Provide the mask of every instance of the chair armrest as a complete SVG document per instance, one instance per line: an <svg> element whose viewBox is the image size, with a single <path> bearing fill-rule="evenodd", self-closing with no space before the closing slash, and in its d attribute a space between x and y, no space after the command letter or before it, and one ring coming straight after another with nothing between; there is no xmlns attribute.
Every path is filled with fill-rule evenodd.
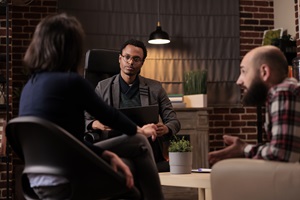
<svg viewBox="0 0 300 200"><path fill-rule="evenodd" d="M211 178L212 196L213 200L266 200L280 200L284 199L295 200L300 198L300 163L287 163L271 161L248 159L244 159L229 159L218 162L212 167Z"/></svg>
<svg viewBox="0 0 300 200"><path fill-rule="evenodd" d="M84 136L84 140L87 142L91 143L95 143L101 141L111 138L116 137L122 135L122 133L117 131L111 130L112 131L104 130L105 131L99 130L95 130L87 132L86 132Z"/></svg>
<svg viewBox="0 0 300 200"><path fill-rule="evenodd" d="M95 143L101 140L101 131L95 131L93 132L86 132L84 136L84 140L87 142L91 143Z"/></svg>

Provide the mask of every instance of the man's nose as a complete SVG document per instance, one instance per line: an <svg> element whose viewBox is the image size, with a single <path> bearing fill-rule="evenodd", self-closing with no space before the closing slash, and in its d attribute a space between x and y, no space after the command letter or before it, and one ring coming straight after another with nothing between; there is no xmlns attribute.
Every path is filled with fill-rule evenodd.
<svg viewBox="0 0 300 200"><path fill-rule="evenodd" d="M243 82L242 81L241 77L239 76L236 82L236 84L241 86Z"/></svg>

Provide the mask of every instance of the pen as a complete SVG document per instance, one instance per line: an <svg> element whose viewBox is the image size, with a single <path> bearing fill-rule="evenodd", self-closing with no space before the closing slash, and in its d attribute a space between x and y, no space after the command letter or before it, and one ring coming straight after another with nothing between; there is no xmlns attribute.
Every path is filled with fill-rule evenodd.
<svg viewBox="0 0 300 200"><path fill-rule="evenodd" d="M198 168L198 172L211 172L211 169L205 168Z"/></svg>

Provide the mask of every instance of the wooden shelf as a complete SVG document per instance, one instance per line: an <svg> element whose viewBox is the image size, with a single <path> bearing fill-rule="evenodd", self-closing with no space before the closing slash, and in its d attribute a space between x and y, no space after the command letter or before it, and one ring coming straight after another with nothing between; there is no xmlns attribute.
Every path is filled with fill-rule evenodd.
<svg viewBox="0 0 300 200"><path fill-rule="evenodd" d="M208 162L209 140L209 133L208 135L209 129L209 111L213 108L209 108L174 108L177 115L177 117L181 124L181 129L177 135L188 135L190 139L191 144L193 147L192 151L193 155L193 161L192 168L208 168L209 166Z"/></svg>

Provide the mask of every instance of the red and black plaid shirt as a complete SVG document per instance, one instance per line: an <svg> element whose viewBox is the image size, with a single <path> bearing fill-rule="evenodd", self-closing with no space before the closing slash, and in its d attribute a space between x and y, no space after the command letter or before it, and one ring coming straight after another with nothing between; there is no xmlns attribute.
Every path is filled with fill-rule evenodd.
<svg viewBox="0 0 300 200"><path fill-rule="evenodd" d="M261 145L249 145L245 148L244 152L246 157L251 158L280 161L287 162L296 162L300 161L300 83L298 83L296 79L292 78L286 78L283 82L273 87L269 90L266 105L266 115L265 128L268 139L268 143Z"/></svg>

